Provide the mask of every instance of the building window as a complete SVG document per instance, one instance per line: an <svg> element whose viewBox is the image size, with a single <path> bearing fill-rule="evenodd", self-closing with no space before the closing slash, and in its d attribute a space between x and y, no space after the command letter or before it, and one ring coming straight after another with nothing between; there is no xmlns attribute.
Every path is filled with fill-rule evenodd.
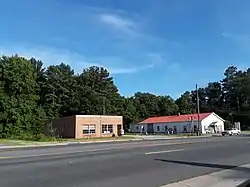
<svg viewBox="0 0 250 187"><path fill-rule="evenodd" d="M157 127L157 131L160 131L160 127L158 125Z"/></svg>
<svg viewBox="0 0 250 187"><path fill-rule="evenodd" d="M177 128L178 127L174 126L174 133L177 133Z"/></svg>
<svg viewBox="0 0 250 187"><path fill-rule="evenodd" d="M87 125L82 125L82 130L83 128L82 133L85 134L95 134L95 126L97 125L91 124Z"/></svg>
<svg viewBox="0 0 250 187"><path fill-rule="evenodd" d="M113 133L113 125L109 124L110 125L102 125L102 133L105 134Z"/></svg>
<svg viewBox="0 0 250 187"><path fill-rule="evenodd" d="M182 131L187 132L187 126L184 126L184 130Z"/></svg>

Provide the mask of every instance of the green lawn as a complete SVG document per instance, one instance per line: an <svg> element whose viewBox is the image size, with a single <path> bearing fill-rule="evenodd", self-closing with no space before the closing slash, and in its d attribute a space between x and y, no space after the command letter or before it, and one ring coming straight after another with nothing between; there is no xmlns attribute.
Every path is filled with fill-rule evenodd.
<svg viewBox="0 0 250 187"><path fill-rule="evenodd" d="M0 144L11 145L36 145L47 144L60 143L77 142L86 142L103 141L121 140L128 140L136 138L131 136L125 135L125 136L117 137L105 137L99 138L101 137L96 138L92 138L74 139L55 139L57 138L51 139L52 138L45 139L47 138L37 140L37 141L24 140L10 139L0 139Z"/></svg>
<svg viewBox="0 0 250 187"><path fill-rule="evenodd" d="M249 134L250 134L250 130L245 130L247 131L242 131L242 133Z"/></svg>

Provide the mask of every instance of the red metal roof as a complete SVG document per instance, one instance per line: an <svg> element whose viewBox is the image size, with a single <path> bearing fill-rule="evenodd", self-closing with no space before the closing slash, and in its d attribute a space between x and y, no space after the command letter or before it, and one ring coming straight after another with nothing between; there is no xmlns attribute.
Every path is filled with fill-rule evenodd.
<svg viewBox="0 0 250 187"><path fill-rule="evenodd" d="M169 116L153 117L148 118L138 124L156 123L162 123L179 122L190 121L190 117L194 118L193 119L193 121L197 121L198 119L198 114L187 114L183 115ZM209 113L200 113L200 120L202 120L211 114L213 113L211 112Z"/></svg>

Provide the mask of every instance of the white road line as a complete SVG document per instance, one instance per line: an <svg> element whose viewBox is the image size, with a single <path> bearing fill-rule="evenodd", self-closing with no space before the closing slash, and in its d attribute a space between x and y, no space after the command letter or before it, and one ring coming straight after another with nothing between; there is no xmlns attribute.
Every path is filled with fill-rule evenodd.
<svg viewBox="0 0 250 187"><path fill-rule="evenodd" d="M175 152L184 151L184 149L179 149L175 150L168 150L162 151L152 152L148 152L144 154L146 155L157 154L166 153Z"/></svg>
<svg viewBox="0 0 250 187"><path fill-rule="evenodd" d="M44 156L50 156L59 155L72 154L90 152L104 151L117 150L121 150L134 148L141 147L149 147L162 146L177 145L188 144L199 143L199 141L196 141L192 142L181 142L158 144L140 145L134 145L126 147L118 147L100 148L88 150L83 150L75 151L65 152L47 153L42 153L26 155L14 156L1 156L0 154L0 160L2 159L6 159L23 158L35 157Z"/></svg>

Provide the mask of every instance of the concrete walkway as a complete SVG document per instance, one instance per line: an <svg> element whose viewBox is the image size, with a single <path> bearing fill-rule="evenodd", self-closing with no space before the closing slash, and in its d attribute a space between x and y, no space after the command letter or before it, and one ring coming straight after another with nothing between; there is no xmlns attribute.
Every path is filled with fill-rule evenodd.
<svg viewBox="0 0 250 187"><path fill-rule="evenodd" d="M241 184L250 179L250 164L246 164L241 166L216 172L205 175L200 176L177 182L166 185L160 186L163 187L236 187Z"/></svg>

